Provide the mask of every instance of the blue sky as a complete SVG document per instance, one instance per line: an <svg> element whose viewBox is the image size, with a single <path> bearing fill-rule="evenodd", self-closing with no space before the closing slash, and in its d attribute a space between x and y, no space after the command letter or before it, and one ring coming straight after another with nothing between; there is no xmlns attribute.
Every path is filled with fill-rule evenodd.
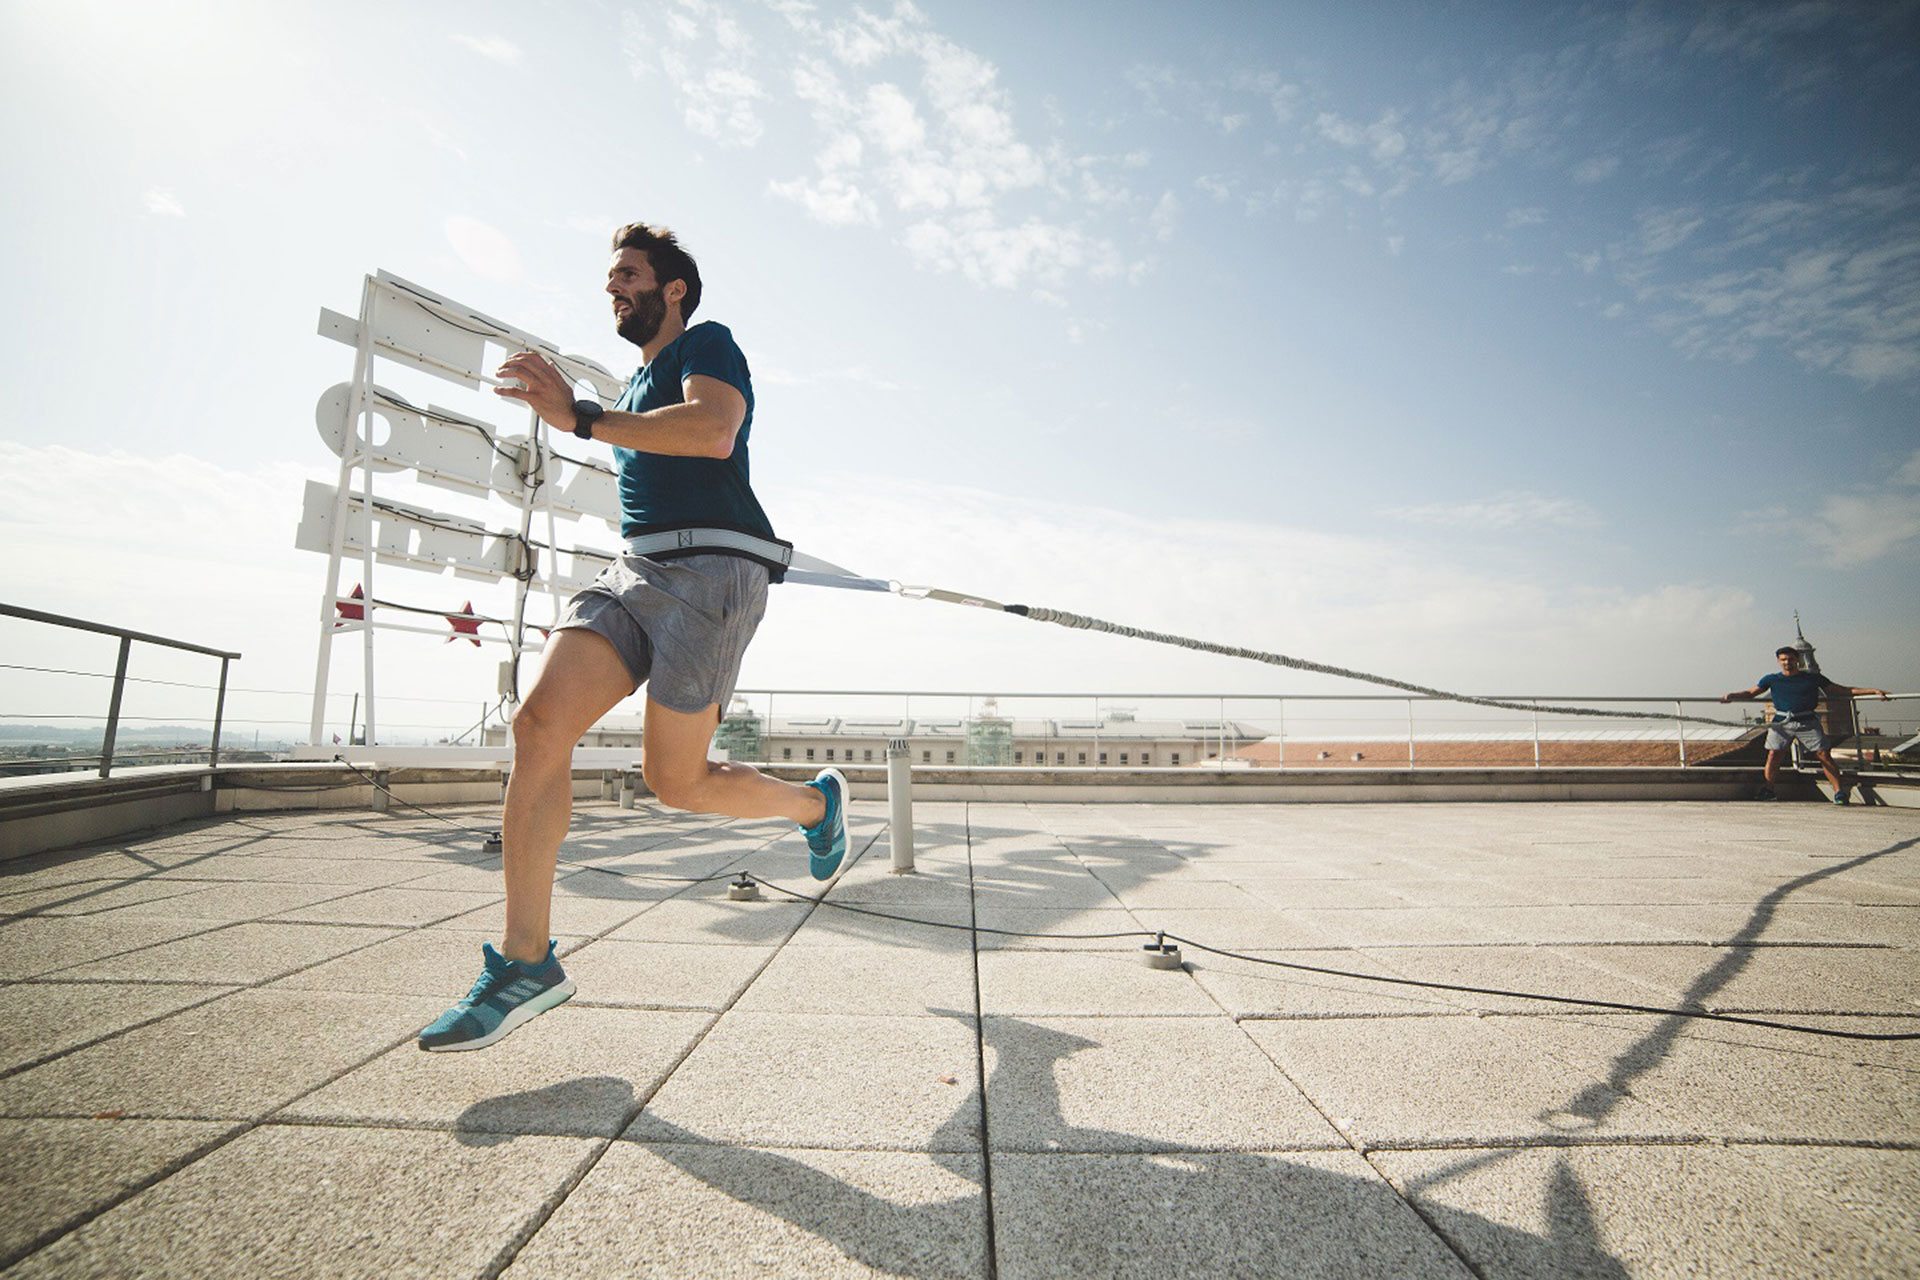
<svg viewBox="0 0 1920 1280"><path fill-rule="evenodd" d="M363 273L384 267L623 371L633 366L598 294L610 228L638 216L677 227L707 275L702 315L733 327L757 373L756 485L783 534L851 567L1482 691L1706 694L1750 682L1800 610L1828 668L1848 680L1919 690L1920 166L1916 4L872 5L782 3L189 5L10 1L0 6L9 399L0 448L24 495L7 517L6 600L246 650L261 688L310 685L321 560L290 548L302 479L332 474L311 422L314 399L351 371L346 350L313 336L318 307L352 310ZM1327 689L1294 676L927 606L800 589L779 596L744 679L778 687ZM382 652L400 683L458 700L487 694L493 659L406 641ZM412 574L381 594L457 608L470 584Z"/></svg>

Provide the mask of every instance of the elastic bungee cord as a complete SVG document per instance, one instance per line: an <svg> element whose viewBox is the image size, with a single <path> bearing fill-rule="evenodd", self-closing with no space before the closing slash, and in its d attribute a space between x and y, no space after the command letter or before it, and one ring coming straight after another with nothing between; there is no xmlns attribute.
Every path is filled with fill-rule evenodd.
<svg viewBox="0 0 1920 1280"><path fill-rule="evenodd" d="M624 879L692 885L724 880L753 883L791 900L860 915L925 927L1004 937L1080 941L1108 941L1143 937L1175 942L1207 954L1280 969L1426 990L1490 996L1701 1021L1737 1024L1818 1037L1870 1042L1902 1042L1920 1040L1920 1032L1868 1032L1816 1027L1706 1010L1665 1007L1368 974L1263 957L1220 948L1171 932L1143 928L1109 933L1078 934L1012 930L918 918L801 893L747 871L721 872L699 877L673 877L632 872L559 856L558 863ZM338 755L334 759L397 802L472 835L493 839L498 833L468 826L399 796L373 776ZM878 839L878 831L847 864L859 861Z"/></svg>

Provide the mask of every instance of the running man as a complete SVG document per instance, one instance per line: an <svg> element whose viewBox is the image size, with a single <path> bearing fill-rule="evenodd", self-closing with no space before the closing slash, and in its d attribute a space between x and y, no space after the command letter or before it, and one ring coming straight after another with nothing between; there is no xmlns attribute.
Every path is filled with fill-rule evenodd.
<svg viewBox="0 0 1920 1280"><path fill-rule="evenodd" d="M514 755L502 820L507 921L501 947L483 944L484 971L467 996L418 1034L422 1050L481 1049L574 994L550 935L550 909L558 849L571 824L572 751L587 729L644 683L643 777L660 802L673 808L745 818L786 818L804 830L814 878L829 879L846 852L845 777L830 767L804 785L777 780L742 764L709 762L708 749L781 565L780 544L750 486L748 452L754 401L747 363L727 328L715 322L687 325L702 296L698 268L670 231L635 222L616 231L606 287L619 335L640 348L643 361L613 409L575 398L572 385L554 365L535 353L518 353L502 363L497 394L528 403L548 427L613 446L628 552L572 600L547 645L539 677L512 721Z"/></svg>
<svg viewBox="0 0 1920 1280"><path fill-rule="evenodd" d="M1769 696L1776 712L1768 727L1764 782L1756 799L1773 800L1782 760L1794 739L1816 756L1833 791L1832 803L1843 806L1849 802L1852 786L1843 782L1831 755L1829 739L1818 721L1817 708L1823 692L1845 697L1876 695L1886 701L1889 692L1875 688L1851 688L1837 684L1819 673L1803 670L1800 653L1793 647L1783 646L1775 651L1781 670L1762 677L1752 688L1722 695L1721 703Z"/></svg>

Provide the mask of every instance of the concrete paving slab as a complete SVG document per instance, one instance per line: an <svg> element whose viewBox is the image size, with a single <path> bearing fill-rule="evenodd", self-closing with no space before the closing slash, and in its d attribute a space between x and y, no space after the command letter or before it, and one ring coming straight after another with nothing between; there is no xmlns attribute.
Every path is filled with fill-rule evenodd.
<svg viewBox="0 0 1920 1280"><path fill-rule="evenodd" d="M1258 909L1271 904L1241 886L1224 881L1203 879L1193 875L1144 879L1133 883L1117 882L1111 875L1100 877L1122 905L1131 909Z"/></svg>
<svg viewBox="0 0 1920 1280"><path fill-rule="evenodd" d="M1185 1152L1116 1155L996 1154L993 1158L998 1275L1004 1279L1138 1276L1199 1277L1258 1276L1335 1280L1356 1277L1463 1280L1472 1274L1356 1154L1340 1151L1271 1153Z"/></svg>
<svg viewBox="0 0 1920 1280"><path fill-rule="evenodd" d="M1593 955L1640 948L1610 947L1487 946L1483 947L1403 947L1375 949L1366 953L1393 976L1419 981L1655 1006L1674 1003L1660 990L1596 963ZM1521 1014L1563 1013L1573 1011L1571 1006L1505 996L1458 992L1435 991L1426 993L1457 1008ZM1404 993L1418 996L1416 987Z"/></svg>
<svg viewBox="0 0 1920 1280"><path fill-rule="evenodd" d="M978 910L979 950L1092 950L1104 952L1128 945L1139 946L1146 941L1145 933L1133 914L1122 908L1012 908L984 906ZM1103 938L1096 935L1125 935Z"/></svg>
<svg viewBox="0 0 1920 1280"><path fill-rule="evenodd" d="M988 1112L994 1151L1168 1151L1339 1148L1348 1145L1301 1093L1228 1018L987 1018Z"/></svg>
<svg viewBox="0 0 1920 1280"><path fill-rule="evenodd" d="M147 1181L188 1162L240 1127L229 1123L88 1119L84 1120L0 1120L0 1149L10 1156L0 1163L0 1267L7 1265Z"/></svg>
<svg viewBox="0 0 1920 1280"><path fill-rule="evenodd" d="M974 893L975 902L982 907L1013 908L1037 906L1098 908L1124 905L1100 879L1082 870L1070 875L1039 876L977 883Z"/></svg>
<svg viewBox="0 0 1920 1280"><path fill-rule="evenodd" d="M120 1111L132 1117L228 1119L256 1119L388 1047L432 1020L445 1001L303 992L245 990L76 1051L0 1081L0 1116L86 1118L107 1111Z"/></svg>
<svg viewBox="0 0 1920 1280"><path fill-rule="evenodd" d="M5 946L11 978L18 979L56 975L75 966L223 927L221 922L177 918L125 918L109 913L94 917L17 917L0 922L0 942Z"/></svg>
<svg viewBox="0 0 1920 1280"><path fill-rule="evenodd" d="M1920 1242L1864 1215L1846 1212L1784 1184L1742 1150L1710 1146L1650 1147L1637 1146L1458 1152L1381 1152L1370 1157L1485 1277L1668 1278L1764 1276L1768 1278L1913 1275L1920 1266Z"/></svg>
<svg viewBox="0 0 1920 1280"><path fill-rule="evenodd" d="M1904 1242L1907 1274L1920 1274L1920 1153L1910 1149L1869 1149L1849 1146L1827 1147L1796 1145L1742 1145L1734 1148L1775 1179L1810 1194L1818 1203L1834 1205L1875 1225L1887 1242Z"/></svg>
<svg viewBox="0 0 1920 1280"><path fill-rule="evenodd" d="M1910 1012L1920 999L1920 950L1871 948L1789 947L1741 948L1640 946L1569 948L1566 952L1586 963L1625 976L1659 994L1656 1003L1671 1005L1688 998L1714 1009L1792 1011Z"/></svg>
<svg viewBox="0 0 1920 1280"><path fill-rule="evenodd" d="M577 1008L570 1002L548 1012L482 1052L424 1053L408 1042L289 1105L275 1119L449 1128L466 1135L544 1134L615 1137L712 1022L710 1013Z"/></svg>
<svg viewBox="0 0 1920 1280"><path fill-rule="evenodd" d="M808 917L787 944L800 949L828 946L889 945L964 952L971 951L969 932L974 911L964 903L868 907L857 904L841 904L830 898Z"/></svg>
<svg viewBox="0 0 1920 1280"><path fill-rule="evenodd" d="M440 999L444 1005L465 994L483 967L482 942L500 943L500 935L442 927L394 933L388 939L281 977L272 983L274 988L423 996ZM575 935L563 935L556 939L562 957L585 939ZM572 975L572 961L565 966Z"/></svg>
<svg viewBox="0 0 1920 1280"><path fill-rule="evenodd" d="M296 923L375 925L414 927L450 920L503 900L503 890L482 893L422 890L401 886L372 889L333 899L321 904L283 912L276 918Z"/></svg>
<svg viewBox="0 0 1920 1280"><path fill-rule="evenodd" d="M1139 941L1124 940L1109 951L1041 955L1019 950L995 950L982 953L978 961L981 1012L988 1015L1031 1016L1186 1016L1219 1017L1221 1008L1202 988L1180 970L1157 970L1147 967Z"/></svg>
<svg viewBox="0 0 1920 1280"><path fill-rule="evenodd" d="M923 860L917 860L917 869L912 873L892 874L888 864L869 860L844 870L836 879L828 895L833 901L880 907L932 905L949 905L968 902L973 892L965 864L945 868L930 866Z"/></svg>
<svg viewBox="0 0 1920 1280"><path fill-rule="evenodd" d="M254 984L270 980L398 935L395 929L257 922L232 925L63 970L62 978L122 981L168 981L222 984Z"/></svg>
<svg viewBox="0 0 1920 1280"><path fill-rule="evenodd" d="M1700 1133L1687 1122L1608 1087L1605 1062L1588 1055L1572 1065L1551 1053L1541 1026L1551 1020L1463 1016L1404 1019L1249 1021L1240 1025L1307 1095L1349 1135L1370 1147L1573 1141L1600 1139L1693 1140Z"/></svg>
<svg viewBox="0 0 1920 1280"><path fill-rule="evenodd" d="M1650 940L1679 944L1723 945L1733 941L1819 942L1828 940L1817 926L1806 922L1781 920L1775 915L1760 917L1751 905L1732 904L1648 905L1625 908L1626 913L1635 920L1651 928Z"/></svg>
<svg viewBox="0 0 1920 1280"><path fill-rule="evenodd" d="M741 1011L902 1016L945 1016L952 1010L971 1010L974 1002L974 970L970 951L950 947L942 949L888 944L852 944L834 949L786 947L754 981L736 1005Z"/></svg>
<svg viewBox="0 0 1920 1280"><path fill-rule="evenodd" d="M0 898L0 916L18 917L31 914L50 917L94 915L102 912L196 895L202 886L153 879L109 880L76 881L22 890ZM172 914L193 916L194 912L180 911Z"/></svg>
<svg viewBox="0 0 1920 1280"><path fill-rule="evenodd" d="M347 885L229 882L222 884L198 887L184 894L161 901L151 900L121 908L127 916L177 916L226 922L238 922L281 915L342 897L357 891Z"/></svg>
<svg viewBox="0 0 1920 1280"><path fill-rule="evenodd" d="M0 1072L10 1072L21 1066L148 1020L230 993L236 987L175 984L125 984L37 981L0 986Z"/></svg>
<svg viewBox="0 0 1920 1280"><path fill-rule="evenodd" d="M1477 945L1513 941L1513 936L1484 921L1482 911L1463 908L1408 907L1359 910L1335 910L1295 913L1338 946L1356 948L1404 945Z"/></svg>
<svg viewBox="0 0 1920 1280"><path fill-rule="evenodd" d="M551 926L572 936L595 936L609 933L633 921L662 903L677 899L678 893L626 893L616 886L610 886L605 896L577 892L564 892L557 884L551 907ZM455 930L479 932L497 938L505 933L505 898L497 893L491 901L476 909L463 911L437 923Z"/></svg>
<svg viewBox="0 0 1920 1280"><path fill-rule="evenodd" d="M693 1278L910 1276L928 1279L974 1280L989 1274L980 1157L948 1154L782 1150L690 1144L618 1143L610 1149L504 1273L504 1280L568 1280L585 1275L657 1275Z"/></svg>
<svg viewBox="0 0 1920 1280"><path fill-rule="evenodd" d="M1157 908L1132 912L1141 928L1175 934L1227 950L1343 948L1336 935L1320 927L1322 920L1355 913L1278 910L1177 909Z"/></svg>
<svg viewBox="0 0 1920 1280"><path fill-rule="evenodd" d="M607 935L614 939L628 941L728 944L761 947L783 943L814 908L812 904L774 900L736 902L717 896L700 898L679 897L648 908Z"/></svg>
<svg viewBox="0 0 1920 1280"><path fill-rule="evenodd" d="M1375 956L1354 951L1320 950L1312 951L1249 951L1247 960L1193 952L1185 961L1194 981L1234 1019L1368 1016L1381 1017L1450 1014L1458 1011L1458 1002L1439 993L1284 967L1293 965L1363 974L1401 976L1399 971Z"/></svg>
<svg viewBox="0 0 1920 1280"><path fill-rule="evenodd" d="M322 859L299 856L284 856L272 849L253 854L224 856L154 873L156 878L205 881L240 880L267 883L332 885L366 889L410 882L435 871L442 864L421 860L370 858L360 860Z"/></svg>
<svg viewBox="0 0 1920 1280"><path fill-rule="evenodd" d="M717 1012L730 1006L775 953L775 948L728 945L633 942L601 938L575 950L562 948L565 968L578 987L573 1002L620 1008L696 1009Z"/></svg>
<svg viewBox="0 0 1920 1280"><path fill-rule="evenodd" d="M1410 901L1397 883L1354 879L1312 878L1297 875L1269 876L1239 875L1234 882L1263 906L1284 909L1318 910L1398 908L1413 905L1448 905Z"/></svg>
<svg viewBox="0 0 1920 1280"><path fill-rule="evenodd" d="M1632 1096L1693 1132L1709 1136L1778 1141L1920 1143L1920 1071L1856 1065L1857 1052L1827 1058L1798 1043L1778 1048L1736 1028L1678 1024L1678 1020L1622 1015L1605 1019L1534 1019L1534 1042L1565 1061L1593 1064L1593 1069L1631 1089Z"/></svg>
<svg viewBox="0 0 1920 1280"><path fill-rule="evenodd" d="M1469 909L1474 923L1491 931L1503 941L1532 944L1625 942L1655 942L1663 940L1663 929L1632 914L1640 907L1609 904L1517 906L1485 905Z"/></svg>
<svg viewBox="0 0 1920 1280"><path fill-rule="evenodd" d="M865 1150L978 1151L977 1049L970 1015L956 1011L953 1017L878 1017L850 1014L827 1018L810 1015L735 1011L725 1015L652 1099L625 1136L640 1141L714 1143Z"/></svg>
<svg viewBox="0 0 1920 1280"><path fill-rule="evenodd" d="M28 1258L11 1274L18 1277L135 1276L157 1280L250 1280L263 1274L325 1276L333 1280L432 1280L481 1274L559 1198L599 1143L588 1139L527 1137L499 1146L475 1147L445 1133L268 1126L255 1129Z"/></svg>

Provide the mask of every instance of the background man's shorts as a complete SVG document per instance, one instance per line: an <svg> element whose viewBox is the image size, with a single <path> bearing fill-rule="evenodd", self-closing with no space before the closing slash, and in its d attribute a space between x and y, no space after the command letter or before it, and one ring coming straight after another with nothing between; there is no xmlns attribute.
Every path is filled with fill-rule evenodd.
<svg viewBox="0 0 1920 1280"><path fill-rule="evenodd" d="M753 561L730 555L703 554L662 562L625 554L573 598L555 629L585 628L607 638L621 658L636 685L649 684L649 698L672 710L692 714L718 703L724 716L747 647L766 611L768 570Z"/></svg>
<svg viewBox="0 0 1920 1280"><path fill-rule="evenodd" d="M1815 753L1829 749L1830 741L1817 720L1809 717L1805 719L1775 719L1769 723L1766 746L1769 751L1787 750L1791 739L1797 740L1805 750Z"/></svg>

